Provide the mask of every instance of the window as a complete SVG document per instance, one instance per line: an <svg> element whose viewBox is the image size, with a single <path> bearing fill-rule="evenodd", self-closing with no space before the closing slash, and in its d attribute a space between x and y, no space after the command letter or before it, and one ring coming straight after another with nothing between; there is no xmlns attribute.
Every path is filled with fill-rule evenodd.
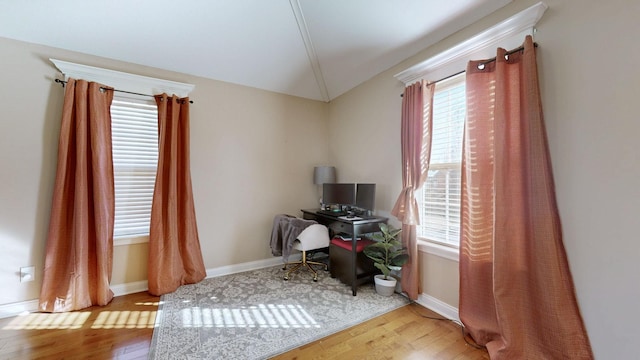
<svg viewBox="0 0 640 360"><path fill-rule="evenodd" d="M393 76L407 86L423 79L433 80L442 78L465 69L470 59L487 59L495 56L495 48L500 47L508 49L519 47L526 35L535 35L535 26L547 9L547 5L539 2L516 14L457 44L452 47L398 73ZM419 245L422 251L456 261L458 257L459 237L460 166L454 164L462 160L444 160L436 155L438 145L434 142L429 177L417 196L420 207L421 226L417 227L418 236L423 240L430 240ZM454 90L447 91L448 86L455 87L453 78L448 81L438 82L434 99L439 104L434 104L434 127L433 142L441 141L440 137L441 128L435 123L440 120L441 96L448 91L452 97ZM459 78L459 86L464 89L464 80ZM450 106L444 105L445 110L456 112ZM451 126L455 126L455 120L464 123L464 119L452 120ZM462 146L462 131L458 143ZM453 129L450 136L454 136ZM452 139L450 143L457 143ZM443 244L449 246L437 246Z"/></svg>
<svg viewBox="0 0 640 360"><path fill-rule="evenodd" d="M154 100L137 100L115 96L111 106L113 158L115 194L115 213L114 238L130 238L149 235L151 206L155 182L158 156L157 108Z"/></svg>
<svg viewBox="0 0 640 360"><path fill-rule="evenodd" d="M431 159L427 178L418 196L421 223L418 227L418 236L427 240L455 247L459 247L462 148L463 132L466 113L465 75L461 74L436 84L433 103Z"/></svg>
<svg viewBox="0 0 640 360"><path fill-rule="evenodd" d="M190 84L132 74L58 60L49 59L65 76L66 81L69 77L98 82L114 88L116 92L111 106L115 196L114 246L127 245L148 241L150 214L158 155L157 134L157 109L154 99L140 94L157 94L166 93L186 97L194 89L194 85Z"/></svg>

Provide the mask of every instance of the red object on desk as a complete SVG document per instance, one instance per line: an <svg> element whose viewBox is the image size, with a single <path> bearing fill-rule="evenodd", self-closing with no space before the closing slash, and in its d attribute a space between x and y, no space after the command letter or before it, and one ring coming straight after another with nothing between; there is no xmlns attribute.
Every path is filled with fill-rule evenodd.
<svg viewBox="0 0 640 360"><path fill-rule="evenodd" d="M347 250L350 251L352 250L352 245L351 240L343 240L339 238L335 238L331 240L331 244L332 244ZM374 241L367 239L360 239L362 240L357 240L356 248L356 252L362 252L364 248L365 247L370 244L374 243Z"/></svg>

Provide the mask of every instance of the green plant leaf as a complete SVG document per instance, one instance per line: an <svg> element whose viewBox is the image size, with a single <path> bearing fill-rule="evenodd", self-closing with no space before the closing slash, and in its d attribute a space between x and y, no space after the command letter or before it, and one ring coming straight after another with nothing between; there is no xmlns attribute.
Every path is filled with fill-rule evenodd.
<svg viewBox="0 0 640 360"><path fill-rule="evenodd" d="M401 266L407 263L409 259L409 256L406 254L399 254L391 259L389 263L394 266Z"/></svg>
<svg viewBox="0 0 640 360"><path fill-rule="evenodd" d="M374 263L374 266L380 270L381 270L384 276L385 280L387 279L390 274L391 270L386 266L382 264L378 263Z"/></svg>
<svg viewBox="0 0 640 360"><path fill-rule="evenodd" d="M399 229L396 229L389 232L389 237L396 239L401 232L403 230Z"/></svg>
<svg viewBox="0 0 640 360"><path fill-rule="evenodd" d="M392 270L388 266L402 266L410 259L405 248L404 249L398 235L403 231L400 229L395 229L385 224L379 224L380 229L380 233L376 233L372 237L375 242L365 247L364 252L365 255L374 261L374 266L381 270L386 279Z"/></svg>

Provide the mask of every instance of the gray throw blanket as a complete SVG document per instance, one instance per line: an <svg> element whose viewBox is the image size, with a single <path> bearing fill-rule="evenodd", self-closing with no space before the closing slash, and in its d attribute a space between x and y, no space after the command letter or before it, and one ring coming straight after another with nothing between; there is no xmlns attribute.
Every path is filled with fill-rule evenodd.
<svg viewBox="0 0 640 360"><path fill-rule="evenodd" d="M279 214L274 218L270 244L273 256L282 256L285 263L287 261L293 247L295 241L301 232L307 227L318 222L312 220L308 220L297 218L297 217L285 214Z"/></svg>

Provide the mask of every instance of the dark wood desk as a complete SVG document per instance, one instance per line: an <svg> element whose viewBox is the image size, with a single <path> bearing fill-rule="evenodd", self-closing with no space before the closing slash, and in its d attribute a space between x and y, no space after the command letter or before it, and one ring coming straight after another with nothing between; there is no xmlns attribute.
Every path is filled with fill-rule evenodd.
<svg viewBox="0 0 640 360"><path fill-rule="evenodd" d="M387 222L388 218L376 216L363 217L359 220L350 220L318 212L318 209L302 209L304 219L314 220L323 225L327 226L332 234L344 233L350 235L356 240L360 234L375 232L379 231L379 224ZM356 263L357 252L356 251L356 241L352 241L351 264L352 269L351 284L353 297L357 294L358 277ZM363 276L370 276L373 274L366 274Z"/></svg>

